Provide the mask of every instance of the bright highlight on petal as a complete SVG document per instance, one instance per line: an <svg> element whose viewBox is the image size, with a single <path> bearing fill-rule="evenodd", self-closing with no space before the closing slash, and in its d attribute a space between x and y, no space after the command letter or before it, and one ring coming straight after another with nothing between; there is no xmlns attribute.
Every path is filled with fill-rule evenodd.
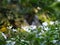
<svg viewBox="0 0 60 45"><path fill-rule="evenodd" d="M39 10L41 10L41 8L39 7L36 8Z"/></svg>
<svg viewBox="0 0 60 45"><path fill-rule="evenodd" d="M2 36L6 39L7 39L6 35L3 33L2 32Z"/></svg>
<svg viewBox="0 0 60 45"><path fill-rule="evenodd" d="M49 24L46 22L45 22L41 25L46 26Z"/></svg>
<svg viewBox="0 0 60 45"><path fill-rule="evenodd" d="M53 25L55 23L52 21L50 21L50 25Z"/></svg>

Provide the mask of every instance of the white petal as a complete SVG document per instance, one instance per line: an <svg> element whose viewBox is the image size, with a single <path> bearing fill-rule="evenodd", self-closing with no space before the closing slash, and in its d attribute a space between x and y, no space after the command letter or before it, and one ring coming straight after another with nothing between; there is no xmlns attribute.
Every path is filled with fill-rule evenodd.
<svg viewBox="0 0 60 45"><path fill-rule="evenodd" d="M45 22L41 25L46 26L49 24L46 22Z"/></svg>
<svg viewBox="0 0 60 45"><path fill-rule="evenodd" d="M53 25L55 23L52 21L50 21L50 25Z"/></svg>
<svg viewBox="0 0 60 45"><path fill-rule="evenodd" d="M2 36L6 39L7 39L6 35L3 33L2 32Z"/></svg>
<svg viewBox="0 0 60 45"><path fill-rule="evenodd" d="M41 8L39 7L36 8L39 10L41 10Z"/></svg>

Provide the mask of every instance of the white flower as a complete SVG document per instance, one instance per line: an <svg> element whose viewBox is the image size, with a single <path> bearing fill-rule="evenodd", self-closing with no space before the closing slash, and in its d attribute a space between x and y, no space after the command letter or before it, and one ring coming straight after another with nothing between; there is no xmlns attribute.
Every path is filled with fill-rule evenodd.
<svg viewBox="0 0 60 45"><path fill-rule="evenodd" d="M14 41L9 40L5 42L7 42L7 44L5 45L15 45L16 42Z"/></svg>
<svg viewBox="0 0 60 45"><path fill-rule="evenodd" d="M15 32L18 31L16 29L12 29L14 33Z"/></svg>
<svg viewBox="0 0 60 45"><path fill-rule="evenodd" d="M30 25L32 26L22 26L21 28L28 32L30 32L32 30L36 29L36 26L34 25ZM30 29L30 30L29 31L29 29Z"/></svg>
<svg viewBox="0 0 60 45"><path fill-rule="evenodd" d="M55 24L58 24L60 22L56 21L55 20Z"/></svg>
<svg viewBox="0 0 60 45"><path fill-rule="evenodd" d="M45 31L41 30L42 33L45 33L43 32Z"/></svg>
<svg viewBox="0 0 60 45"><path fill-rule="evenodd" d="M14 41L13 40L12 45L15 45L16 42Z"/></svg>
<svg viewBox="0 0 60 45"><path fill-rule="evenodd" d="M20 40L23 42L24 42L24 40Z"/></svg>
<svg viewBox="0 0 60 45"><path fill-rule="evenodd" d="M30 27L32 30L36 29L36 26L35 25L31 25Z"/></svg>
<svg viewBox="0 0 60 45"><path fill-rule="evenodd" d="M42 36L39 37L40 39L45 37Z"/></svg>
<svg viewBox="0 0 60 45"><path fill-rule="evenodd" d="M5 42L7 42L8 43L12 41L10 40L9 40Z"/></svg>
<svg viewBox="0 0 60 45"><path fill-rule="evenodd" d="M49 23L45 22L41 24L44 26L47 26L48 24Z"/></svg>
<svg viewBox="0 0 60 45"><path fill-rule="evenodd" d="M34 9L35 13L38 13L38 9Z"/></svg>
<svg viewBox="0 0 60 45"><path fill-rule="evenodd" d="M6 35L3 33L2 32L2 36L6 39L7 39Z"/></svg>
<svg viewBox="0 0 60 45"><path fill-rule="evenodd" d="M11 40L15 40L15 38L11 38Z"/></svg>
<svg viewBox="0 0 60 45"><path fill-rule="evenodd" d="M29 27L30 26L22 26L21 28L28 32L30 32Z"/></svg>
<svg viewBox="0 0 60 45"><path fill-rule="evenodd" d="M48 27L44 27L44 30L48 31L50 29Z"/></svg>
<svg viewBox="0 0 60 45"><path fill-rule="evenodd" d="M51 42L55 43L59 40L54 40Z"/></svg>
<svg viewBox="0 0 60 45"><path fill-rule="evenodd" d="M52 21L50 21L50 25L53 25L55 23Z"/></svg>
<svg viewBox="0 0 60 45"><path fill-rule="evenodd" d="M41 33L40 31L39 35L43 34Z"/></svg>
<svg viewBox="0 0 60 45"><path fill-rule="evenodd" d="M57 29L59 28L54 28Z"/></svg>
<svg viewBox="0 0 60 45"><path fill-rule="evenodd" d="M41 8L39 7L36 8L39 10L41 10Z"/></svg>
<svg viewBox="0 0 60 45"><path fill-rule="evenodd" d="M13 28L11 27L13 26L10 26L6 28L10 29Z"/></svg>

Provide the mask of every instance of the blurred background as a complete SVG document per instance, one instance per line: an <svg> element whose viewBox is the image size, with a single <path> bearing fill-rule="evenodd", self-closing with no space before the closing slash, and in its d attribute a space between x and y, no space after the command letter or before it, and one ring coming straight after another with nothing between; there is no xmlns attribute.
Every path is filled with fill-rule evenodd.
<svg viewBox="0 0 60 45"><path fill-rule="evenodd" d="M27 25L39 25L46 21L49 22L49 21L53 21L58 20L59 22L60 16L60 1L58 0L37 0L39 1L35 0L0 0L0 23L7 22L8 21L9 23L9 20L15 20L13 21L17 22L17 21L22 24L21 22L27 23L25 24ZM10 21L10 22L11 22L12 21Z"/></svg>
<svg viewBox="0 0 60 45"><path fill-rule="evenodd" d="M5 40L4 37L0 42L1 42L2 43L0 45L4 45L4 43L5 43L7 39L8 42L8 40L12 40L10 39L12 38L16 39L13 41L16 41L11 43L14 43L14 44L11 44L10 42L10 45L14 45L15 44L15 45L26 45L24 44L29 45L59 45L60 43L59 39L60 40L59 36L60 38L60 32L59 34L60 28L60 0L0 0L0 32L2 35L2 32L5 36L2 36L5 37L6 36L8 38ZM42 31L40 30L44 30L41 32L45 32L45 33L42 34L43 37L40 36L42 35L38 35L42 33L39 33ZM50 31L46 32L44 31L48 30ZM53 37L56 35L57 38ZM7 42L6 45L9 45L9 42L8 44ZM2 41L4 42L3 44L1 41ZM16 35L18 37L15 37ZM28 42L26 42L26 41L30 41ZM54 33L55 32L56 30L56 33ZM26 37L25 35L26 33ZM15 36L13 36L14 34ZM47 36L47 40L46 38ZM22 42L21 40L22 38ZM25 41L24 43L24 39ZM16 31L18 32L15 32ZM52 33L53 31L53 34Z"/></svg>

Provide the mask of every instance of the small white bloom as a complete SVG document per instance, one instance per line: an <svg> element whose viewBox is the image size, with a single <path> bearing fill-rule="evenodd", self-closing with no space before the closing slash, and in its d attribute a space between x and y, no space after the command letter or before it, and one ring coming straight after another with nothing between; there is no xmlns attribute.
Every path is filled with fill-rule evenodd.
<svg viewBox="0 0 60 45"><path fill-rule="evenodd" d="M25 40L20 40L23 42Z"/></svg>
<svg viewBox="0 0 60 45"><path fill-rule="evenodd" d="M15 32L18 31L16 29L12 29L14 33Z"/></svg>
<svg viewBox="0 0 60 45"><path fill-rule="evenodd" d="M34 9L35 13L38 13L38 9Z"/></svg>
<svg viewBox="0 0 60 45"><path fill-rule="evenodd" d="M43 32L45 31L41 30L42 33L45 33Z"/></svg>
<svg viewBox="0 0 60 45"><path fill-rule="evenodd" d="M44 27L44 28L47 32L49 29L48 27Z"/></svg>
<svg viewBox="0 0 60 45"><path fill-rule="evenodd" d="M54 40L51 42L55 43L59 40Z"/></svg>
<svg viewBox="0 0 60 45"><path fill-rule="evenodd" d="M9 40L5 42L7 42L7 44L5 45L15 45L16 42L14 41Z"/></svg>
<svg viewBox="0 0 60 45"><path fill-rule="evenodd" d="M55 23L52 21L50 21L50 25L53 25Z"/></svg>
<svg viewBox="0 0 60 45"><path fill-rule="evenodd" d="M47 26L48 24L49 23L45 22L41 24L44 26Z"/></svg>
<svg viewBox="0 0 60 45"><path fill-rule="evenodd" d="M30 32L29 27L30 26L22 26L21 28L28 32Z"/></svg>
<svg viewBox="0 0 60 45"><path fill-rule="evenodd" d="M22 26L21 28L28 32L30 32L32 30L36 29L36 26L34 25L30 25L32 26ZM29 31L29 29L30 29L30 30Z"/></svg>
<svg viewBox="0 0 60 45"><path fill-rule="evenodd" d="M43 26L41 25L39 26L37 27L39 28L43 28Z"/></svg>
<svg viewBox="0 0 60 45"><path fill-rule="evenodd" d="M55 20L55 24L58 24L60 22L56 21Z"/></svg>
<svg viewBox="0 0 60 45"><path fill-rule="evenodd" d="M42 36L38 37L41 38L45 38Z"/></svg>
<svg viewBox="0 0 60 45"><path fill-rule="evenodd" d="M59 28L54 28L57 29Z"/></svg>
<svg viewBox="0 0 60 45"><path fill-rule="evenodd" d="M10 29L13 28L11 27L13 26L10 26L6 28Z"/></svg>
<svg viewBox="0 0 60 45"><path fill-rule="evenodd" d="M12 42L10 41L12 40L9 40L5 42L9 43Z"/></svg>
<svg viewBox="0 0 60 45"><path fill-rule="evenodd" d="M36 26L35 25L31 25L30 27L32 30L36 29Z"/></svg>
<svg viewBox="0 0 60 45"><path fill-rule="evenodd" d="M41 10L41 8L39 7L36 8L39 10Z"/></svg>
<svg viewBox="0 0 60 45"><path fill-rule="evenodd" d="M40 31L39 35L43 34L41 33Z"/></svg>
<svg viewBox="0 0 60 45"><path fill-rule="evenodd" d="M12 43L12 45L15 45L16 42L14 41L10 43Z"/></svg>
<svg viewBox="0 0 60 45"><path fill-rule="evenodd" d="M15 38L11 38L11 40L15 40Z"/></svg>
<svg viewBox="0 0 60 45"><path fill-rule="evenodd" d="M7 39L6 35L3 33L2 32L2 36L6 39Z"/></svg>

